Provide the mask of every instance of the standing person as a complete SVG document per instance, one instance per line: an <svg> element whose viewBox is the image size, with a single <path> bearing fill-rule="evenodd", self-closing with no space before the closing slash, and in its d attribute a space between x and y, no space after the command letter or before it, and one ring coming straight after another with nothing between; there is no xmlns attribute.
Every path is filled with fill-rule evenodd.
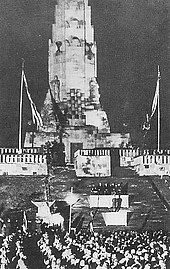
<svg viewBox="0 0 170 269"><path fill-rule="evenodd" d="M6 236L8 236L11 232L11 222L10 218L7 219L6 228Z"/></svg>
<svg viewBox="0 0 170 269"><path fill-rule="evenodd" d="M2 236L5 237L6 235L6 225L7 224L3 223L2 230Z"/></svg>
<svg viewBox="0 0 170 269"><path fill-rule="evenodd" d="M2 245L3 239L3 235L2 231L3 229L2 228L4 223L3 219L0 218L0 248Z"/></svg>
<svg viewBox="0 0 170 269"><path fill-rule="evenodd" d="M122 199L120 196L119 194L119 196L116 200L116 210L114 211L118 212L119 211L121 207Z"/></svg>
<svg viewBox="0 0 170 269"><path fill-rule="evenodd" d="M4 222L2 218L0 218L0 234L2 234L2 229Z"/></svg>
<svg viewBox="0 0 170 269"><path fill-rule="evenodd" d="M112 206L114 213L116 210L116 199L117 201L116 196L114 193L112 196Z"/></svg>
<svg viewBox="0 0 170 269"><path fill-rule="evenodd" d="M89 223L90 234L91 233L95 232L94 231L93 226L94 214L92 210L90 213L90 215L91 219Z"/></svg>

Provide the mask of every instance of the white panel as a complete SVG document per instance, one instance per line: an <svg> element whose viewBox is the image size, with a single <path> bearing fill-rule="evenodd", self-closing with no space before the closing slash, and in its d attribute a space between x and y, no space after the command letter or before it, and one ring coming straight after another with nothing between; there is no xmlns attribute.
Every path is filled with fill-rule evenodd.
<svg viewBox="0 0 170 269"><path fill-rule="evenodd" d="M121 211L117 212L110 212L102 213L102 215L104 219L106 226L111 225L120 225L127 226L127 211Z"/></svg>

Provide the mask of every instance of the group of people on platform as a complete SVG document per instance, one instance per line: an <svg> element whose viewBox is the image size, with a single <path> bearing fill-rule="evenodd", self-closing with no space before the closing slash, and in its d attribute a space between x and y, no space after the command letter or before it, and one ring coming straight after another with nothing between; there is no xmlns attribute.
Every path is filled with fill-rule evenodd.
<svg viewBox="0 0 170 269"><path fill-rule="evenodd" d="M112 203L112 208L114 212L118 212L121 208L122 202L122 197L121 199L120 194L117 198L116 195L114 198L113 196Z"/></svg>
<svg viewBox="0 0 170 269"><path fill-rule="evenodd" d="M95 232L91 232L87 230L80 230L76 235L74 232L69 234L65 231L51 227L46 227L46 230L32 233L17 231L7 235L0 235L0 259L1 269L15 268L20 269L147 269L151 268L168 269L170 265L170 247L168 233L161 230L152 232L146 231L141 232L135 231Z"/></svg>
<svg viewBox="0 0 170 269"><path fill-rule="evenodd" d="M91 194L94 195L120 195L127 194L128 192L128 183L123 184L121 181L121 183L117 183L116 182L112 183L99 183L96 185L97 184L92 184L91 187Z"/></svg>

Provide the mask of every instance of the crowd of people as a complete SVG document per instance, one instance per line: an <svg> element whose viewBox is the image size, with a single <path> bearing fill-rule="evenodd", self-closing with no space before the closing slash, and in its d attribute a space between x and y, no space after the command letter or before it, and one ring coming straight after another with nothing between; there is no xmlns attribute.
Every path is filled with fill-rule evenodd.
<svg viewBox="0 0 170 269"><path fill-rule="evenodd" d="M6 220L0 219L0 269L170 269L170 244L168 232L162 230L154 231L98 231L94 231L93 224L94 215L92 215L92 220L89 224L93 226L87 225L86 229L82 226L83 220L83 212L72 222L72 228L70 233L56 226L50 226L44 223L40 220L36 220L29 223L27 219L23 216L14 220L7 218ZM119 198L121 194L127 194L128 184L118 183L102 183L90 187L95 194L118 194Z"/></svg>
<svg viewBox="0 0 170 269"><path fill-rule="evenodd" d="M120 183L113 182L115 183L98 183L97 185L93 184L91 186L91 194L96 195L118 195L127 194L128 192L128 183L124 184L122 182Z"/></svg>
<svg viewBox="0 0 170 269"><path fill-rule="evenodd" d="M152 232L146 231L141 232L135 231L95 232L92 233L86 230L81 230L76 235L73 231L69 234L65 231L58 229L47 227L45 231L30 233L18 231L7 235L0 235L0 259L1 269L11 269L15 268L20 269L99 269L147 269L151 268L162 269L169 269L170 263L170 247L168 233L161 230Z"/></svg>

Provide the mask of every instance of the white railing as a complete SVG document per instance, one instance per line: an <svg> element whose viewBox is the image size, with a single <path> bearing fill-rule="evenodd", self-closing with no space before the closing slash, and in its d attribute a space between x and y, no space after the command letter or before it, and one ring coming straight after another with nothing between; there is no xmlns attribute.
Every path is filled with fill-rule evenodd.
<svg viewBox="0 0 170 269"><path fill-rule="evenodd" d="M110 156L110 149L83 149L79 150L78 154L84 156Z"/></svg>
<svg viewBox="0 0 170 269"><path fill-rule="evenodd" d="M37 163L39 164L46 163L46 156L42 154L0 154L0 163L21 163L19 162L24 163Z"/></svg>
<svg viewBox="0 0 170 269"><path fill-rule="evenodd" d="M156 150L152 150L146 149L142 150L138 149L119 149L119 153L120 157L135 157L143 155L170 155L170 151L169 149L161 150L159 152Z"/></svg>
<svg viewBox="0 0 170 269"><path fill-rule="evenodd" d="M15 154L19 153L19 149L17 148L0 148L0 154ZM33 153L37 154L35 153L40 153L42 152L42 148L38 147L34 147L36 148L24 148L22 149L22 153L28 153L33 154Z"/></svg>

